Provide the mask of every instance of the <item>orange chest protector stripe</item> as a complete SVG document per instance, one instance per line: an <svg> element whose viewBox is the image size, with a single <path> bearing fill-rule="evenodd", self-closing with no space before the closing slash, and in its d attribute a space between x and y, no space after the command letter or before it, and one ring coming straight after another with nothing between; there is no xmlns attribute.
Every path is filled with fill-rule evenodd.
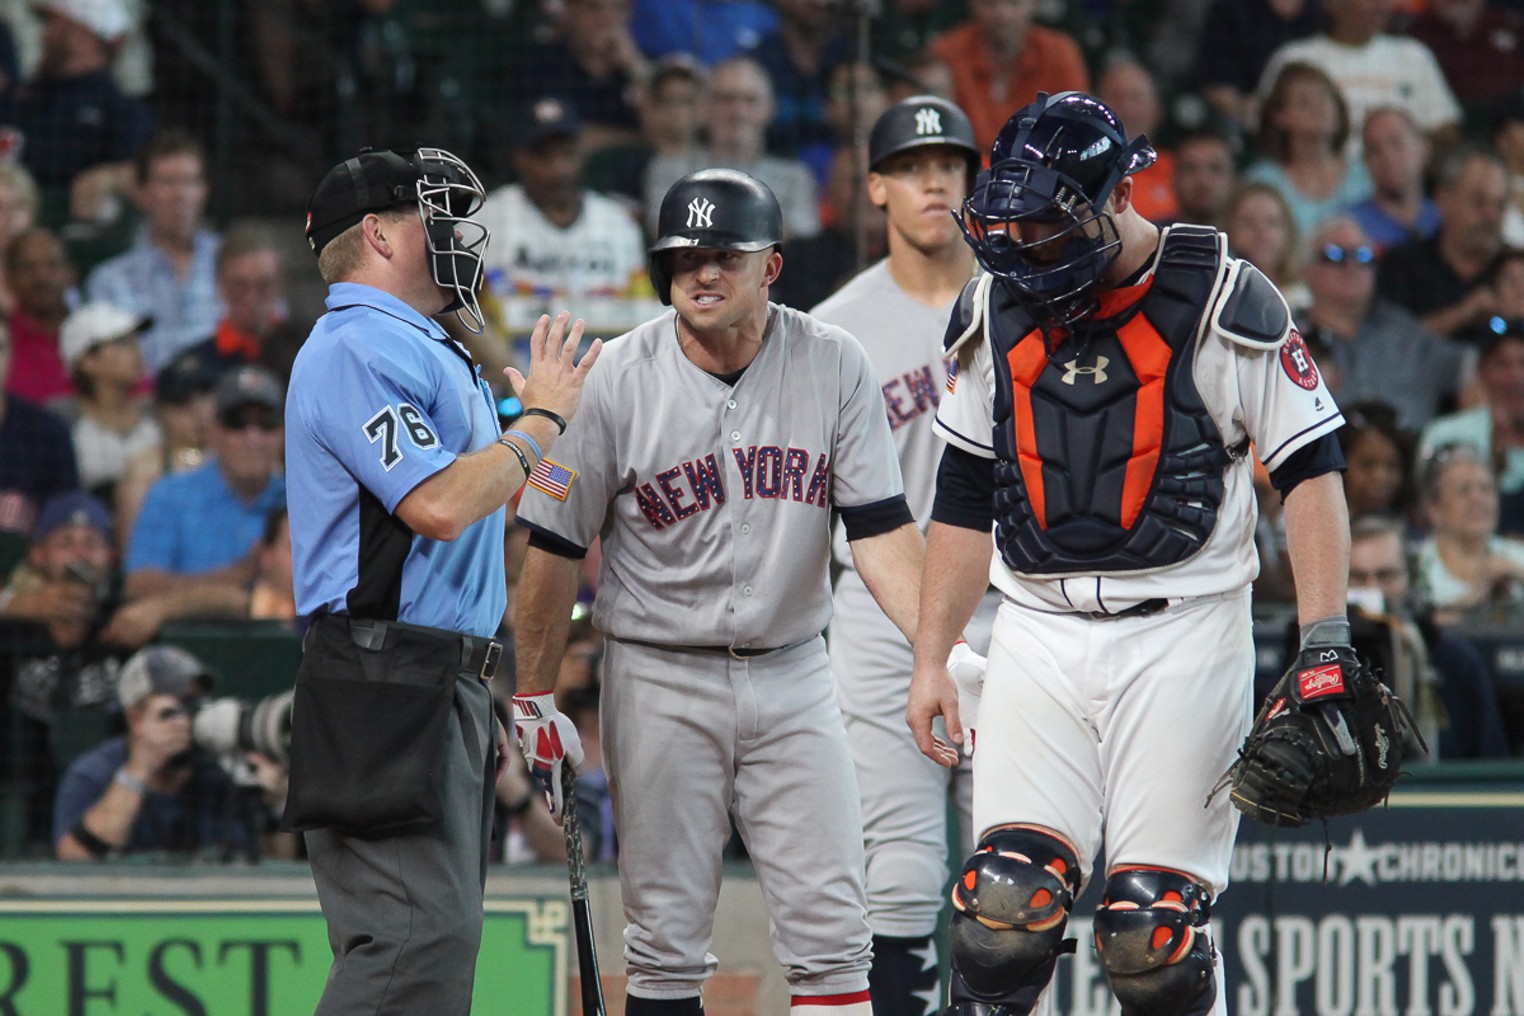
<svg viewBox="0 0 1524 1016"><path fill-rule="evenodd" d="M1145 316L1137 313L1115 333L1137 382L1131 430L1132 442L1122 489L1120 525L1130 529L1145 505L1160 459L1164 433L1166 378L1173 354L1171 346ZM1032 390L1044 370L1058 370L1062 375L1077 368L1050 363L1039 331L1034 330L1022 339L1008 356L1013 395L1018 462L1031 504L1035 523L1047 529L1047 509L1043 476L1043 460L1036 442ZM1098 363L1085 371L1104 370L1112 365Z"/></svg>
<svg viewBox="0 0 1524 1016"><path fill-rule="evenodd" d="M1206 227L1178 226L1168 232L1153 271L1142 283L1106 293L1083 333L1043 336L1013 296L991 289L984 323L996 357L994 423L996 540L1005 563L1018 573L1053 577L1152 570L1181 562L1201 550L1213 530L1225 489L1224 471L1231 457L1196 385L1194 366L1202 320L1215 295L1223 262L1219 233Z"/></svg>

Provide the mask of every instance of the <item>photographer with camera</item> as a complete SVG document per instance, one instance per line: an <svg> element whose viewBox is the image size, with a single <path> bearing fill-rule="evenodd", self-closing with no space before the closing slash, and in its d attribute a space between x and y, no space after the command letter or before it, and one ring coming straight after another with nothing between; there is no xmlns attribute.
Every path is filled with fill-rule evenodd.
<svg viewBox="0 0 1524 1016"><path fill-rule="evenodd" d="M110 512L102 502L81 490L56 494L43 503L23 560L0 592L0 688L7 689L5 706L20 712L14 724L7 717L1 729L18 733L20 750L6 757L20 760L20 771L0 774L0 779L23 782L28 788L29 842L52 853L51 814L58 773L82 752L121 728L115 697L119 670L132 651L152 638L167 621L190 617L237 617L245 608L247 592L218 596L208 592L172 591L123 602Z"/></svg>
<svg viewBox="0 0 1524 1016"><path fill-rule="evenodd" d="M230 775L216 757L193 742L192 717L201 697L211 690L212 678L197 658L173 646L151 646L136 653L122 669L116 692L127 727L126 735L110 738L74 760L61 780L54 808L53 841L60 860L88 860L123 854L161 851L191 854L214 848L249 849L259 833L244 810L227 807L236 795Z"/></svg>

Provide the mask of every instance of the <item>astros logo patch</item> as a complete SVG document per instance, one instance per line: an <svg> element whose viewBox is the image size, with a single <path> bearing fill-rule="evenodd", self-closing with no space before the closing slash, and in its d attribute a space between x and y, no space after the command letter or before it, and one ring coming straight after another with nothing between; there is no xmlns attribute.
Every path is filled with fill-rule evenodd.
<svg viewBox="0 0 1524 1016"><path fill-rule="evenodd" d="M1319 384L1319 376L1315 365L1304 341L1297 329L1292 328L1288 337L1280 351L1280 358L1283 369L1289 378L1300 387L1309 391L1316 389Z"/></svg>

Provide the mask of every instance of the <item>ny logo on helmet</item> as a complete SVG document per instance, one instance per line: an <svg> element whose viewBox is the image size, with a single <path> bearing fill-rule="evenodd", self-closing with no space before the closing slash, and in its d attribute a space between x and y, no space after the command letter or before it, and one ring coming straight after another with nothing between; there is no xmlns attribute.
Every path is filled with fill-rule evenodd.
<svg viewBox="0 0 1524 1016"><path fill-rule="evenodd" d="M918 110L915 116L916 126L916 134L921 135L941 135L943 131L938 110L930 107L926 107Z"/></svg>
<svg viewBox="0 0 1524 1016"><path fill-rule="evenodd" d="M686 228L711 228L714 209L714 203L703 197L695 197L688 203Z"/></svg>
<svg viewBox="0 0 1524 1016"><path fill-rule="evenodd" d="M1076 384L1076 378L1081 375L1089 375L1095 385L1106 383L1107 377L1106 368L1109 364L1109 358L1104 356L1097 356L1096 363L1091 366L1078 367L1078 360L1071 360L1064 364L1066 371L1061 380L1066 384L1072 386Z"/></svg>

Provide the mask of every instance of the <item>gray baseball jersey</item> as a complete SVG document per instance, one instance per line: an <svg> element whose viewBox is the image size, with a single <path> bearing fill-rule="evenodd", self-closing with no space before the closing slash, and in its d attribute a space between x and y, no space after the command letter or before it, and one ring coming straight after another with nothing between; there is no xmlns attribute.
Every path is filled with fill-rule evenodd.
<svg viewBox="0 0 1524 1016"><path fill-rule="evenodd" d="M671 311L610 342L587 382L580 411L554 449L554 459L532 477L518 511L524 523L582 549L602 535L603 568L592 618L597 628L613 637L674 645L765 647L793 644L821 632L831 616L828 562L831 511L873 506L902 496L903 482L875 377L864 350L850 334L789 308L773 305L763 348L733 388L694 365L681 351Z"/></svg>
<svg viewBox="0 0 1524 1016"><path fill-rule="evenodd" d="M936 308L909 297L893 279L885 259L859 274L809 313L817 319L842 328L858 338L868 353L881 388L896 451L903 474L907 504L924 533L928 524L935 491L935 475L944 445L930 427L946 383L946 370L942 355L942 339L955 300ZM838 535L836 557L844 566L851 566L844 536Z"/></svg>
<svg viewBox="0 0 1524 1016"><path fill-rule="evenodd" d="M856 765L864 821L869 922L876 935L915 939L934 933L950 873L947 854L947 809L949 790L954 790L966 828L970 801L967 759L953 774L924 757L916 746L904 718L913 659L912 647L874 601L855 569L839 526L834 550L844 569L836 582L834 611L828 634L832 670ZM937 308L909 297L893 279L886 260L867 268L811 312L812 317L840 326L859 338L871 359L881 385L886 413L905 480L907 502L923 530L929 523L938 466L944 446L931 425L947 380L941 342L956 298ZM992 595L975 626L987 632L999 599ZM925 999L928 1010L935 1007L935 996Z"/></svg>
<svg viewBox="0 0 1524 1016"><path fill-rule="evenodd" d="M773 944L795 997L866 997L871 946L863 884L863 834L850 753L820 634L832 611L828 573L831 512L899 504L904 492L882 398L866 354L851 334L774 304L760 352L733 385L698 368L683 354L672 311L609 343L587 381L580 410L526 489L519 517L543 538L581 549L602 537L602 563L593 623L612 638L605 653L602 740L621 845L620 874L626 914L625 953L632 994L655 999L696 995L716 964L708 951L720 878L721 850L731 814L752 856L774 927ZM695 647L751 650L740 656Z"/></svg>

